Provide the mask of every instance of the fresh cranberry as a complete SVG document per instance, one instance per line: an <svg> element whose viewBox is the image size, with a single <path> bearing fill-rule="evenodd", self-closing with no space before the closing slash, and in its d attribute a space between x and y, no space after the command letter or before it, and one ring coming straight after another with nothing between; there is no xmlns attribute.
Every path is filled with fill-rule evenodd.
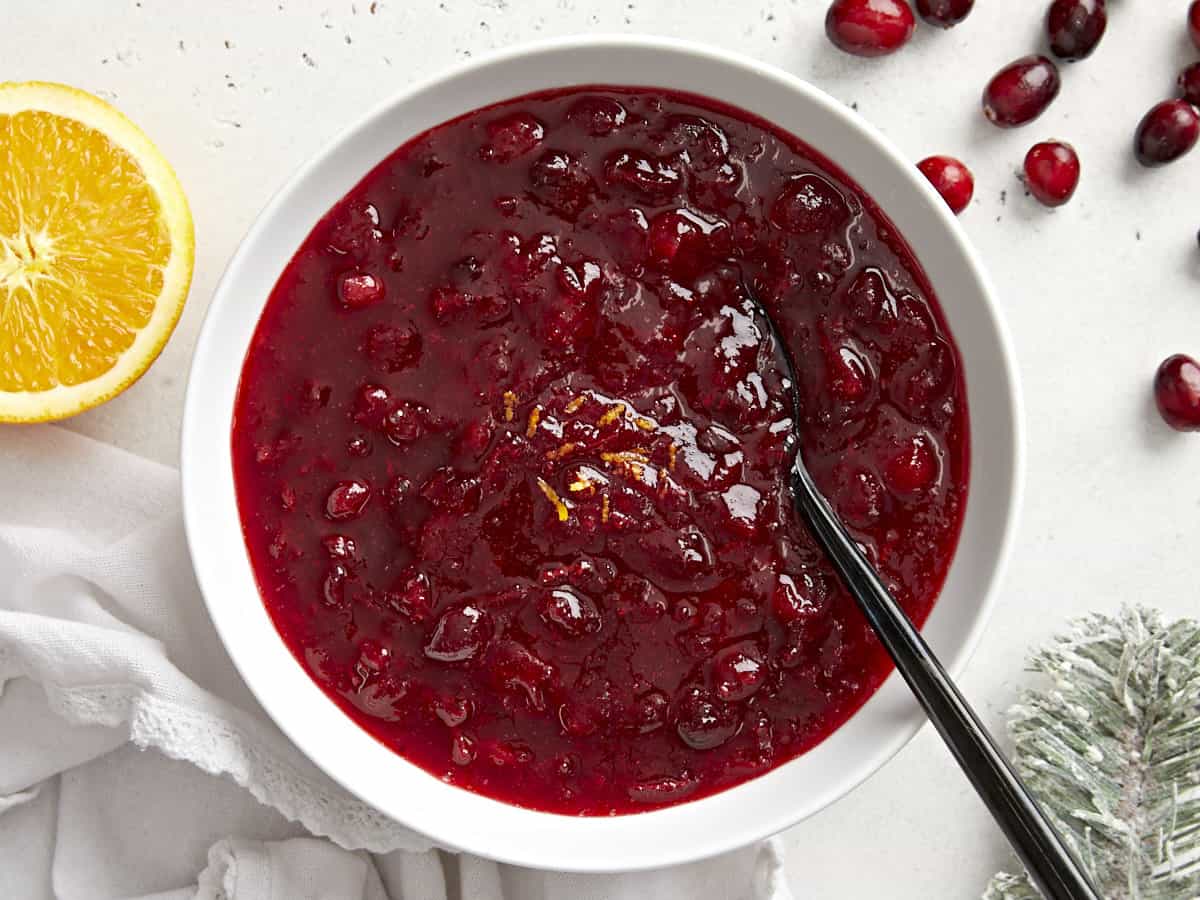
<svg viewBox="0 0 1200 900"><path fill-rule="evenodd" d="M1194 44L1200 49L1200 0L1193 0L1188 12L1188 30Z"/></svg>
<svg viewBox="0 0 1200 900"><path fill-rule="evenodd" d="M1089 56L1103 37L1107 23L1105 0L1053 0L1047 14L1046 25L1051 51L1056 57L1069 61L1078 61Z"/></svg>
<svg viewBox="0 0 1200 900"><path fill-rule="evenodd" d="M972 10L974 5L974 0L916 0L917 11L922 18L930 24L945 28L949 28L964 20Z"/></svg>
<svg viewBox="0 0 1200 900"><path fill-rule="evenodd" d="M1048 57L1031 55L1017 60L999 71L988 84L983 95L983 109L987 118L995 125L1006 128L1019 126L1039 117L1057 96L1061 86L1058 68Z"/></svg>
<svg viewBox="0 0 1200 900"><path fill-rule="evenodd" d="M1024 161L1025 181L1030 191L1039 202L1046 206L1057 207L1069 201L1074 193L1080 177L1080 164L1078 156L1071 145L1063 142L1051 141L1036 144L1028 152Z"/></svg>
<svg viewBox="0 0 1200 900"><path fill-rule="evenodd" d="M974 188L974 180L970 170L960 161L950 156L931 156L918 163L918 168L933 185L954 213L959 214L964 211L972 199Z"/></svg>
<svg viewBox="0 0 1200 900"><path fill-rule="evenodd" d="M858 56L875 57L893 53L909 40L915 27L915 20L911 9L904 0L834 0L827 14L825 25L827 36L841 50Z"/></svg>
<svg viewBox="0 0 1200 900"><path fill-rule="evenodd" d="M1200 363L1188 355L1176 354L1165 360L1158 369L1154 381L1154 390L1157 407L1164 421L1177 431L1200 431Z"/></svg>
<svg viewBox="0 0 1200 900"><path fill-rule="evenodd" d="M1177 83L1183 97L1194 106L1200 107L1200 63L1194 63L1183 70L1178 79Z"/></svg>
<svg viewBox="0 0 1200 900"><path fill-rule="evenodd" d="M1143 117L1138 127L1135 142L1135 150L1138 161L1144 166L1155 167L1169 163L1188 153L1195 145L1200 134L1200 111L1186 100L1177 99L1160 102Z"/></svg>
<svg viewBox="0 0 1200 900"><path fill-rule="evenodd" d="M354 310L363 308L371 305L382 299L384 292L384 286L382 281L372 274L359 272L343 275L339 281L338 288L338 296L341 303L345 308Z"/></svg>
<svg viewBox="0 0 1200 900"><path fill-rule="evenodd" d="M325 516L333 521L344 521L356 518L361 514L370 498L371 492L370 486L360 480L347 480L338 483L331 491L327 498L325 506Z"/></svg>

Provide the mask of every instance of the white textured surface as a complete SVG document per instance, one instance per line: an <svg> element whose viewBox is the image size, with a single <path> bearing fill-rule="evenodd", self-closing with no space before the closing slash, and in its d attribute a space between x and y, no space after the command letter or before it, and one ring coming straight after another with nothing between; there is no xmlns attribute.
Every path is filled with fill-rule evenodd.
<svg viewBox="0 0 1200 900"><path fill-rule="evenodd" d="M1128 149L1141 112L1170 92L1176 71L1198 54L1184 37L1185 0L1112 3L1109 33L1094 57L1065 71L1063 94L1042 120L1014 132L995 131L978 113L978 91L997 67L1039 47L1042 1L983 0L965 23L947 34L924 28L898 57L859 61L833 51L822 34L825 0L631 0L444 0L177 3L166 0L44 0L0 5L0 78L67 81L111 99L147 130L175 165L191 199L197 226L197 271L189 307L162 358L138 385L100 410L81 416L70 427L164 461L173 461L187 364L208 297L242 232L286 175L363 111L397 88L472 54L534 38L585 31L647 31L707 41L783 66L857 107L915 159L936 151L962 156L977 174L977 199L962 219L993 272L1014 334L1026 392L1030 441L1028 498L1004 601L963 684L992 725L1024 681L1023 656L1070 616L1131 601L1153 603L1172 614L1200 614L1195 574L1200 517L1200 439L1166 431L1149 404L1148 382L1159 359L1178 350L1200 356L1200 252L1197 248L1200 154L1158 172L1139 170ZM787 833L791 879L800 898L964 898L978 896L989 874L1004 861L1004 845L935 736L926 730L883 771L841 803ZM1084 162L1083 183L1071 205L1049 214L1025 197L1014 174L1028 145L1054 135L1074 142Z"/></svg>

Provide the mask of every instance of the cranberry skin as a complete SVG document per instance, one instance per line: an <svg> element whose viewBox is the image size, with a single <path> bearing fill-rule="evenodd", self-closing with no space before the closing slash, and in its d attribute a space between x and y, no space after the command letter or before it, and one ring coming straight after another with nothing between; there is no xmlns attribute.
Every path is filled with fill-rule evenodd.
<svg viewBox="0 0 1200 900"><path fill-rule="evenodd" d="M1194 147L1200 134L1200 112L1186 100L1176 99L1161 102L1151 109L1143 118L1138 127L1135 143L1135 150L1138 161L1145 167L1157 167L1171 162L1185 155Z"/></svg>
<svg viewBox="0 0 1200 900"><path fill-rule="evenodd" d="M364 308L377 302L383 297L385 289L382 281L370 273L349 273L342 276L338 285L338 296L343 308L354 310Z"/></svg>
<svg viewBox="0 0 1200 900"><path fill-rule="evenodd" d="M1056 207L1068 202L1074 193L1080 177L1080 164L1078 156L1071 145L1061 142L1052 141L1035 144L1025 156L1024 169L1026 183L1034 197L1045 206Z"/></svg>
<svg viewBox="0 0 1200 900"><path fill-rule="evenodd" d="M357 480L346 480L338 483L331 491L327 498L325 506L325 516L332 521L345 521L357 518L361 515L370 498L371 492L370 486L364 482Z"/></svg>
<svg viewBox="0 0 1200 900"><path fill-rule="evenodd" d="M1200 107L1200 63L1194 63L1183 70L1178 79L1177 83L1183 98L1195 106Z"/></svg>
<svg viewBox="0 0 1200 900"><path fill-rule="evenodd" d="M1077 61L1088 57L1099 43L1106 29L1107 19L1105 0L1054 0L1047 13L1046 27L1052 53L1058 58L1069 61Z"/></svg>
<svg viewBox="0 0 1200 900"><path fill-rule="evenodd" d="M1165 360L1158 369L1154 381L1154 391L1157 408L1165 422L1177 431L1200 431L1200 363L1185 354L1176 354Z"/></svg>
<svg viewBox="0 0 1200 900"><path fill-rule="evenodd" d="M985 90L982 103L985 116L994 124L1002 128L1018 127L1039 117L1057 96L1061 86L1058 68L1048 57L1031 55L1017 60L1003 69L990 81Z"/></svg>
<svg viewBox="0 0 1200 900"><path fill-rule="evenodd" d="M960 161L950 156L931 156L918 163L918 168L937 190L949 207L956 215L961 213L971 201L974 189L974 180L970 170Z"/></svg>
<svg viewBox="0 0 1200 900"><path fill-rule="evenodd" d="M917 12L927 23L947 29L964 20L972 10L974 5L974 0L916 0Z"/></svg>
<svg viewBox="0 0 1200 900"><path fill-rule="evenodd" d="M839 49L857 56L872 57L887 55L897 50L909 40L915 27L915 17L905 0L834 0L828 11L825 24L827 36Z"/></svg>
<svg viewBox="0 0 1200 900"><path fill-rule="evenodd" d="M1200 0L1193 0L1188 13L1188 30L1194 44L1200 49Z"/></svg>

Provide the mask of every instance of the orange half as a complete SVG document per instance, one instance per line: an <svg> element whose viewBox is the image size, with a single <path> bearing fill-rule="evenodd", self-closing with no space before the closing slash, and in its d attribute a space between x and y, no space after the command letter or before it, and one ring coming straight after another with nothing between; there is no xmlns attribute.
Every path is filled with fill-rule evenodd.
<svg viewBox="0 0 1200 900"><path fill-rule="evenodd" d="M186 300L194 263L194 231L188 204L174 172L158 150L136 126L106 102L63 84L0 83L0 422L33 422L67 417L111 399L141 376L161 351L174 328Z"/></svg>

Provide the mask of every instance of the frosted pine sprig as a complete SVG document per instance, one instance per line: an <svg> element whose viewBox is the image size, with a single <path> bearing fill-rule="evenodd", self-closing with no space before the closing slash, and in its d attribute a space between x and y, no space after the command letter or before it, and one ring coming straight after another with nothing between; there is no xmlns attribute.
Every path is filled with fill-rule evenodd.
<svg viewBox="0 0 1200 900"><path fill-rule="evenodd" d="M1096 614L1083 618L1031 659L1031 668L1051 677L1049 688L1028 691L1010 712L1009 731L1015 743L1015 765L1090 872L1105 900L1195 900L1200 897L1200 622L1185 619L1165 625L1156 611L1127 607L1117 618ZM1001 873L991 881L984 900L1037 900L1040 895L1024 876Z"/></svg>

